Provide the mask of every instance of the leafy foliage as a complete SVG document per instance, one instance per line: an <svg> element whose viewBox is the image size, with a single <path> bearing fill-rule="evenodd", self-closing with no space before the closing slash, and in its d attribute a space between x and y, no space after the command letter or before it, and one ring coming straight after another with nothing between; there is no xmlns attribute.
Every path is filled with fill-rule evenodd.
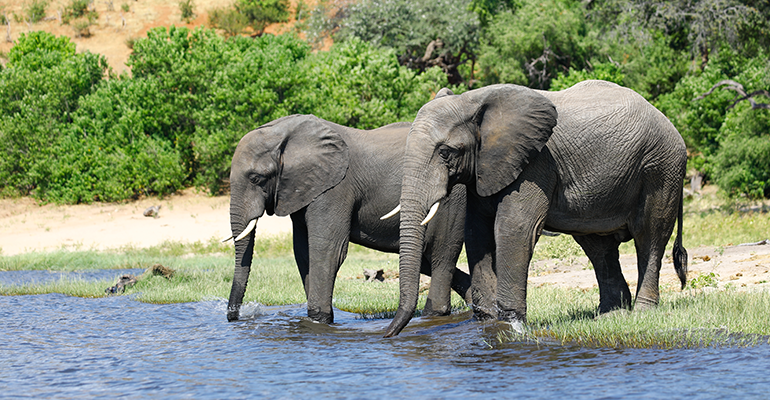
<svg viewBox="0 0 770 400"><path fill-rule="evenodd" d="M12 61L2 75L0 94L11 100L0 105L0 138L2 190L10 195L29 194L44 200L65 203L122 200L144 195L164 195L194 183L216 193L227 188L230 162L236 144L248 131L279 117L295 113L311 113L334 122L360 128L372 128L393 122L413 119L418 109L447 83L445 75L437 68L420 75L399 65L395 53L355 40L333 47L331 51L313 54L307 44L292 36L233 37L227 40L208 29L154 28L145 38L136 40L129 62L134 76L122 75L105 80L106 60L88 53L76 54L68 39L45 34L26 35L12 52Z"/></svg>
<svg viewBox="0 0 770 400"><path fill-rule="evenodd" d="M475 15L468 12L469 1L435 0L362 0L348 9L349 14L335 38L343 40L357 38L370 43L395 50L401 64L422 71L433 66L439 66L447 75L449 83L456 84L468 81L472 77L463 77L458 69L462 64L475 61L478 41L479 22Z"/></svg>
<svg viewBox="0 0 770 400"><path fill-rule="evenodd" d="M218 8L210 11L210 23L214 26L225 30L228 35L232 36L241 33L247 26L252 29L255 36L262 35L266 27L271 23L288 21L290 15L288 10L289 4L288 0L237 0L232 8Z"/></svg>
<svg viewBox="0 0 770 400"><path fill-rule="evenodd" d="M310 113L343 125L366 129L414 118L418 109L442 87L450 85L456 93L481 85L506 82L558 91L586 79L605 79L632 88L656 105L675 125L687 143L691 169L697 169L731 196L770 197L768 110L754 109L727 90L711 90L716 83L729 79L740 83L748 92L770 89L770 4L757 0L704 0L661 2L642 0L476 0L450 1L360 0L321 0L312 11L298 4L297 19L309 42L292 35L261 35L265 23L290 17L286 0L238 0L229 8L209 11L212 21L230 37L225 39L210 29L158 28L132 42L134 51L129 60L133 75L111 76L104 58L87 52L76 54L73 42L37 31L22 35L8 54L8 63L0 75L0 195L32 195L42 200L71 203L107 200L116 201L146 195L163 195L193 184L217 193L227 189L230 159L237 142L245 133L269 121L293 113ZM68 0L72 16L88 13L87 2ZM318 44L329 50L313 52L309 43ZM752 101L767 102L761 95Z"/></svg>
<svg viewBox="0 0 770 400"><path fill-rule="evenodd" d="M512 83L544 89L550 88L550 81L560 73L567 73L569 68L583 69L594 45L592 39L588 34L588 29L580 3L567 0L551 0L543 1L525 0L515 12L511 10L500 13L491 21L482 38L479 59L479 66L482 72L482 80L483 84L504 83Z"/></svg>

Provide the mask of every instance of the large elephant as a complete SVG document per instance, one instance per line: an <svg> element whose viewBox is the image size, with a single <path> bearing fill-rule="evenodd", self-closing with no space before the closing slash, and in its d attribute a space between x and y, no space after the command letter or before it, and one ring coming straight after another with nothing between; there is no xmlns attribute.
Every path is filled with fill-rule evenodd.
<svg viewBox="0 0 770 400"><path fill-rule="evenodd" d="M252 262L256 221L265 211L269 215L292 216L294 253L308 301L308 317L324 323L333 323L332 297L336 273L347 255L348 241L385 252L399 252L399 218L380 219L383 215L398 205L402 178L402 159L410 123L398 123L368 131L349 128L309 115L294 115L275 120L245 135L236 148L231 165L230 186L231 197L230 210L231 229L236 244L234 277L228 305L227 317L229 321L238 320ZM441 315L450 313L450 286L464 298L469 294L470 276L455 267L463 243L466 197L464 187L448 193L447 208L436 215L437 222L428 231L418 270L433 277L424 311L425 315Z"/></svg>
<svg viewBox="0 0 770 400"><path fill-rule="evenodd" d="M639 309L658 304L660 263L677 218L680 222L673 250L675 268L684 287L688 257L681 241L682 187L686 164L685 142L667 118L635 92L607 81L586 81L560 92L544 92L514 85L495 85L437 99L422 106L408 136L401 201L400 306L385 336L397 335L408 322L416 303L419 261L425 233L425 216L429 208L434 209L454 187L463 183L468 189L465 241L472 281L472 306L477 317L526 323L526 297L528 269L535 245L543 229L570 234L581 245L594 267L600 291L599 312L631 307L631 295L619 264L618 244L634 239L638 261L638 280L635 305Z"/></svg>

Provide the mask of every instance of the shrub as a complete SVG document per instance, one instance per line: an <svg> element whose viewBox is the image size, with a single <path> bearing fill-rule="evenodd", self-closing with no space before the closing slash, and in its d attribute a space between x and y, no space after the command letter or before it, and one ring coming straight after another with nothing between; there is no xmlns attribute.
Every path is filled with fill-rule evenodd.
<svg viewBox="0 0 770 400"><path fill-rule="evenodd" d="M182 0L178 2L181 13L181 17L183 21L190 22L195 18L195 14L194 10L195 6L193 0Z"/></svg>
<svg viewBox="0 0 770 400"><path fill-rule="evenodd" d="M31 23L35 23L41 21L45 16L45 11L48 5L49 1L47 0L31 0L23 7L27 17L27 21Z"/></svg>
<svg viewBox="0 0 770 400"><path fill-rule="evenodd" d="M57 38L45 32L34 32L21 36L9 54L9 67L0 71L0 98L4 99L0 104L0 190L7 194L27 195L33 192L45 176L29 174L35 164L45 162L52 146L64 132L72 114L77 109L79 99L95 90L107 70L107 63L105 57L86 52L75 55L74 46L66 37Z"/></svg>
<svg viewBox="0 0 770 400"><path fill-rule="evenodd" d="M596 79L608 81L623 85L624 75L621 70L620 66L613 63L598 63L590 70L577 70L570 68L567 74L560 74L552 81L550 90L556 91L566 89L584 80Z"/></svg>

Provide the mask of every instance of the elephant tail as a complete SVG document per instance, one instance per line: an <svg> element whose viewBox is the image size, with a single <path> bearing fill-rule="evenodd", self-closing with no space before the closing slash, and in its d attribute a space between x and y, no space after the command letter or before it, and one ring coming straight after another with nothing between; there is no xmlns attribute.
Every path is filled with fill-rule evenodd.
<svg viewBox="0 0 770 400"><path fill-rule="evenodd" d="M673 254L672 252L674 266L681 283L681 289L684 289L687 280L688 254L682 243L683 215L683 194L680 189L679 208L677 222L677 235L674 243Z"/></svg>

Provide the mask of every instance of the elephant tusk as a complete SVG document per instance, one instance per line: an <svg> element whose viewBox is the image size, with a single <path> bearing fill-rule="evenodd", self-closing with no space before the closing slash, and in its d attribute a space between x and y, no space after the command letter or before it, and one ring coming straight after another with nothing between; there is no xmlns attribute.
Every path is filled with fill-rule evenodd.
<svg viewBox="0 0 770 400"><path fill-rule="evenodd" d="M395 215L400 212L401 206L400 202L392 211L381 217L380 216L380 220L384 220L394 216Z"/></svg>
<svg viewBox="0 0 770 400"><path fill-rule="evenodd" d="M224 243L234 238L232 235L228 237L221 240L221 243Z"/></svg>
<svg viewBox="0 0 770 400"><path fill-rule="evenodd" d="M426 225L435 215L437 211L440 204L440 202L437 202L433 204L433 205L430 209L427 216L425 218L421 223L420 225Z"/></svg>
<svg viewBox="0 0 770 400"><path fill-rule="evenodd" d="M234 241L238 241L242 239L252 232L256 226L257 220L256 218L249 222L247 226L238 237L236 237Z"/></svg>

